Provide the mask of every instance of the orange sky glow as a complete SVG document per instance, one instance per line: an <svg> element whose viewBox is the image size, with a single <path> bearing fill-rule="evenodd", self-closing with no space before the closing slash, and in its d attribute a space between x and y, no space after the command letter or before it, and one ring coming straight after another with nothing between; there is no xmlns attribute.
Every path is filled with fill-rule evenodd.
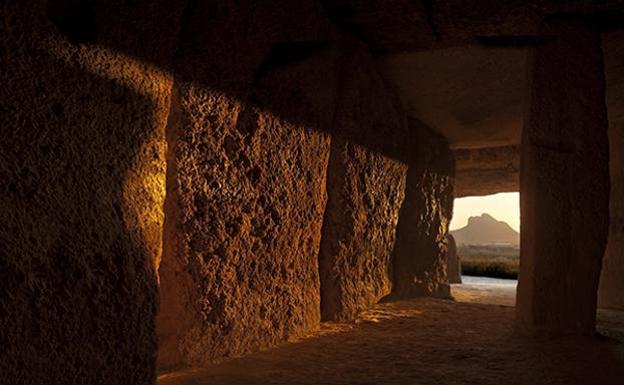
<svg viewBox="0 0 624 385"><path fill-rule="evenodd" d="M455 230L465 226L470 216L478 216L483 213L487 213L498 220L507 222L514 230L519 231L520 227L519 193L515 192L513 193L502 193L485 196L457 198L454 201L454 211L453 218L450 225L450 230Z"/></svg>

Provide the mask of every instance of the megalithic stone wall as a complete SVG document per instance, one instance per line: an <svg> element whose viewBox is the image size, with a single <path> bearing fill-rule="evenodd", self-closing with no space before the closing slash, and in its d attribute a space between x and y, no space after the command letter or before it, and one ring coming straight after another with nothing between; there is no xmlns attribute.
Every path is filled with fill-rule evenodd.
<svg viewBox="0 0 624 385"><path fill-rule="evenodd" d="M561 17L545 20L542 33L551 37L546 43L533 49L529 73L530 84L523 132L521 167L521 253L516 312L519 329L531 334L591 334L595 333L597 292L602 262L608 235L609 221L609 149L603 56L601 37L592 24L579 19Z"/></svg>
<svg viewBox="0 0 624 385"><path fill-rule="evenodd" d="M318 256L326 194L325 188L330 139L328 132L332 124L339 71L337 50L319 7L306 2L284 2L283 7L259 7L256 12L237 2L223 2L216 8L210 3L193 2L181 34L180 47L176 57L173 104L169 128L169 158L164 255L160 269L161 289L161 310L158 320L160 342L159 367L164 369L209 363L270 347L318 327L320 322L320 297ZM298 19L296 29L289 17L294 13L306 15L309 19Z"/></svg>
<svg viewBox="0 0 624 385"><path fill-rule="evenodd" d="M461 275L462 271L461 266L461 261L458 253L457 246L456 242L454 237L450 233L446 235L446 256L447 276L449 283L454 284L462 283L462 279Z"/></svg>
<svg viewBox="0 0 624 385"><path fill-rule="evenodd" d="M412 152L407 155L408 167L406 193L399 217L396 242L393 254L393 290L391 296L395 298L407 298L421 296L450 297L450 289L446 274L446 246L444 241L452 215L453 204L454 158L444 137L432 131L421 123L411 118L407 121L411 131L410 140Z"/></svg>
<svg viewBox="0 0 624 385"><path fill-rule="evenodd" d="M444 145L434 134L415 141L399 105L363 45L337 31L317 1L284 0L278 6L254 7L235 1L205 2L78 2L50 0L2 6L1 41L10 53L1 57L2 142L0 170L0 383L74 383L149 384L155 382L156 366L163 370L218 361L273 346L319 326L322 310L326 319L352 319L389 292L392 284L392 257L399 211L405 199L407 167L417 174L415 200L442 199L436 158ZM438 235L445 232L447 209L437 212L432 203L419 206L428 225L420 222L408 232L426 238L426 268L440 285Z"/></svg>
<svg viewBox="0 0 624 385"><path fill-rule="evenodd" d="M598 296L598 306L619 309L624 309L624 115L618 112L624 110L624 47L620 42L624 36L624 32L619 31L603 35L603 49L605 57L605 72L607 83L607 97L609 126L610 176L611 180L610 193L610 219L609 236L604 258L600 281Z"/></svg>
<svg viewBox="0 0 624 385"><path fill-rule="evenodd" d="M398 215L405 191L406 164L396 158L396 150L407 131L406 120L395 97L375 68L370 56L361 44L343 43L342 73L336 112L332 129L332 139L327 182L328 202L325 214L319 259L321 286L321 304L322 318L326 320L354 320L361 311L368 309L391 291L391 254L394 244Z"/></svg>
<svg viewBox="0 0 624 385"><path fill-rule="evenodd" d="M165 70L174 52L181 8L176 1L137 1L122 5L110 3L51 1L4 2L1 7L0 40L0 127L0 295L0 384L153 384L157 346L154 321L159 303L156 270L161 251L166 160L164 131L168 115L171 75Z"/></svg>

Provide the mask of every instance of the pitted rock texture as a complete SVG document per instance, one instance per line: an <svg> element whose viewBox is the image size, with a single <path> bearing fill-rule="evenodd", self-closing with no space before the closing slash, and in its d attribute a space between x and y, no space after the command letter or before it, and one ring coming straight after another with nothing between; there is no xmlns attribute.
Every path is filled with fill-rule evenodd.
<svg viewBox="0 0 624 385"><path fill-rule="evenodd" d="M408 119L409 128L414 132L412 142L415 149L415 156L409 161L406 185L406 194L400 213L395 248L393 252L393 283L392 298L405 298L430 295L444 297L448 297L450 293L446 272L446 246L444 241L452 215L453 201L453 185L454 165L452 153L445 139L413 119Z"/></svg>
<svg viewBox="0 0 624 385"><path fill-rule="evenodd" d="M49 21L65 15L64 22L72 24L66 8L52 9L59 1L25 1L3 4L0 44L3 48L0 58L0 94L2 137L0 144L0 371L0 384L151 384L155 379L156 338L153 321L157 310L157 281L155 269L161 248L165 178L165 150L164 129L169 108L170 77L162 71L126 55L104 48L111 40L111 32L105 27L120 22L124 33L123 26L141 24L134 31L135 37L159 40L157 45L126 40L124 49L165 64L173 51L175 31L154 21L167 14L174 23L177 16L172 2L169 9L142 7L146 2L139 1L125 7L123 13L113 6L102 4L92 12L98 17L82 27L98 31L95 35Z"/></svg>
<svg viewBox="0 0 624 385"><path fill-rule="evenodd" d="M391 253L394 246L396 227L400 207L404 197L406 168L404 164L339 138L332 138L332 144L327 183L329 200L327 205L322 235L319 263L321 282L321 310L323 320L342 321L354 320L362 310L368 309L391 291Z"/></svg>
<svg viewBox="0 0 624 385"><path fill-rule="evenodd" d="M323 228L319 261L321 284L321 313L324 320L345 321L355 319L360 312L367 309L391 291L391 256L400 206L403 201L407 166L399 161L384 155L382 151L392 152L391 147L396 146L388 132L400 133L406 131L406 122L397 102L372 64L371 59L361 47L345 44L343 66L338 106L334 119L327 185L328 199Z"/></svg>
<svg viewBox="0 0 624 385"><path fill-rule="evenodd" d="M207 95L189 86L180 92L181 120L175 147L177 191L171 193L178 212L172 212L178 222L168 235L172 248L167 247L161 266L161 366L196 365L242 354L274 345L300 332L317 327L320 320L319 287L317 259L325 199L325 175L329 146L327 135L284 122L269 113L219 95ZM209 113L198 117L192 113L199 104ZM216 104L202 106L203 97Z"/></svg>
<svg viewBox="0 0 624 385"><path fill-rule="evenodd" d="M546 12L610 10L620 1L578 1L562 6L553 0L543 7L519 1L474 6L473 2L418 2L402 0L380 7L348 1L279 0L267 5L236 1L116 1L26 0L2 5L0 29L0 101L2 133L0 159L0 383L20 384L59 383L151 384L155 378L157 283L156 271L164 242L164 259L160 265L161 303L159 326L161 368L210 362L271 346L318 325L320 315L318 261L330 145L328 137L339 117L353 127L340 124L334 150L348 149L341 162L350 177L335 185L334 197L353 188L353 214L362 206L372 218L358 220L376 240L374 293L349 294L349 298L376 298L388 289L381 266L392 238L390 228L405 171L396 159L410 167L393 261L398 296L446 295L443 236L450 218L452 191L452 159L445 141L412 123L416 138L403 131L378 95L379 79L371 74L366 55L355 54L341 42L362 37L376 53L455 45L486 35L531 34ZM612 199L612 255L620 256L621 205ZM480 121L499 106L474 98L480 114L465 114L465 123ZM499 137L500 119L486 121L485 138ZM396 191L387 202L372 185L379 182ZM469 83L496 102L501 101L471 77ZM364 236L340 233L340 242L356 242ZM571 110L570 127L588 117ZM385 227L378 234L369 223L383 219ZM587 175L580 172L583 185L599 189ZM558 150L560 135L544 146ZM334 106L355 101L337 115ZM483 140L472 137L471 146L483 147ZM519 63L504 52L503 63ZM618 280L621 264L616 260L613 271ZM477 38L485 46L498 40ZM355 199L363 191L373 198ZM572 312L576 302L558 313ZM360 125L375 133L360 134ZM601 232L602 222L590 230ZM554 172L555 183L563 173Z"/></svg>
<svg viewBox="0 0 624 385"><path fill-rule="evenodd" d="M521 175L521 258L516 311L519 328L531 334L591 334L595 333L596 295L609 226L609 150L603 57L600 35L590 26L579 20L560 20L554 19L544 24L544 33L553 36L549 42L534 48L531 70L527 112L523 133Z"/></svg>
<svg viewBox="0 0 624 385"><path fill-rule="evenodd" d="M453 151L456 166L455 197L487 195L503 192L515 192L519 190L520 146L506 146L480 149L462 149Z"/></svg>
<svg viewBox="0 0 624 385"><path fill-rule="evenodd" d="M265 35L259 33L280 33L267 24L278 26L284 16L278 8L259 19L252 14L241 14L241 24L232 24L227 12L214 14L210 6L197 3L192 9L192 16L181 38L181 48L176 64L175 94L169 130L170 168L166 209L165 252L161 266L161 312L158 319L160 342L159 367L164 370L180 366L200 365L270 347L318 326L320 321L320 289L318 270L318 255L323 217L326 201L326 173L329 154L329 134L334 110L339 63L336 49L327 44L287 43L271 44L276 39L304 39L310 31L303 29L292 37ZM250 35L251 42L240 38L248 25L258 26L258 34ZM219 41L224 37L235 37L228 45Z"/></svg>
<svg viewBox="0 0 624 385"><path fill-rule="evenodd" d="M457 247L456 242L454 237L450 233L446 235L446 260L447 266L446 271L448 280L450 284L455 284L462 283L461 273L462 271L461 266L461 262L457 251Z"/></svg>
<svg viewBox="0 0 624 385"><path fill-rule="evenodd" d="M624 310L624 248L624 45L620 44L624 36L624 32L620 32L603 35L603 48L605 52L605 70L607 82L607 100L609 120L610 168L611 181L610 200L610 217L609 238L604 258L598 295L598 306Z"/></svg>

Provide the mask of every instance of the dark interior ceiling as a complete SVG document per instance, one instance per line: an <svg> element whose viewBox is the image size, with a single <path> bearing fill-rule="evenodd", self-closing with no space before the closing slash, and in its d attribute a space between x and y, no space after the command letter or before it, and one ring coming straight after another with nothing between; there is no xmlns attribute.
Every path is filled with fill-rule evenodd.
<svg viewBox="0 0 624 385"><path fill-rule="evenodd" d="M612 127L624 121L624 0L591 1L587 0L422 0L325 0L324 4L328 14L340 28L366 42L377 58L379 68L398 93L408 114L425 123L445 136L456 153L457 171L456 196L480 195L519 190L519 148L523 117L523 102L525 97L528 50L548 37L539 35L540 24L548 17L581 18L590 22L603 33L609 119Z"/></svg>

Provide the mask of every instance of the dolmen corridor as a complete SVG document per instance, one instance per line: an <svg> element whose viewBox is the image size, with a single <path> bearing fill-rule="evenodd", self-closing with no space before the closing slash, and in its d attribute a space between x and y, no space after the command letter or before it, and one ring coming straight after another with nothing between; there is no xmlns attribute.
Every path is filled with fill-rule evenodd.
<svg viewBox="0 0 624 385"><path fill-rule="evenodd" d="M415 384L624 385L624 1L612 0L22 0L0 2L0 385L192 385ZM453 243L447 238L455 198L503 193L520 192L520 262L517 287L458 282L461 271Z"/></svg>

